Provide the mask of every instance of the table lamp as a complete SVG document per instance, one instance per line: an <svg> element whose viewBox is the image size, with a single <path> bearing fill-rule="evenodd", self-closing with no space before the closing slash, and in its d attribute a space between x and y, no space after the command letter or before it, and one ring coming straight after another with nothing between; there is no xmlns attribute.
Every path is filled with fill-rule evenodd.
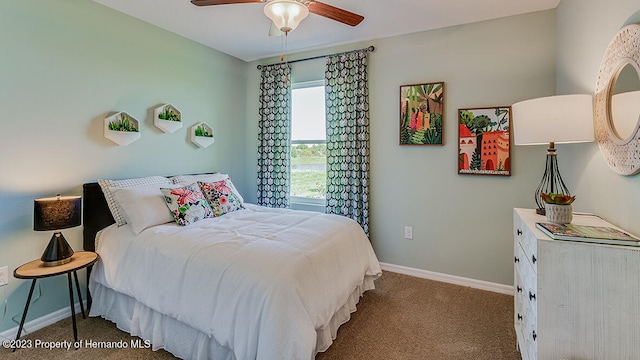
<svg viewBox="0 0 640 360"><path fill-rule="evenodd" d="M55 197L34 199L34 231L55 231L41 258L44 266L57 266L70 262L74 252L62 234L60 230L78 226L81 225L81 196L61 196L59 194Z"/></svg>
<svg viewBox="0 0 640 360"><path fill-rule="evenodd" d="M539 193L559 193L570 194L559 172L555 144L566 143L594 142L593 119L593 100L592 95L563 95L539 98L523 101L512 105L512 116L514 139L514 145L539 145L548 144L545 172L540 183L535 191L535 200L538 214L545 214L545 205Z"/></svg>

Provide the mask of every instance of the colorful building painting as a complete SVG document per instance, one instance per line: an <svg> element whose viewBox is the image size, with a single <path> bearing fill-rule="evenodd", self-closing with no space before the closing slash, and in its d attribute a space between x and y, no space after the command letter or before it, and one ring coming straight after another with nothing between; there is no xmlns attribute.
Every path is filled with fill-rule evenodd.
<svg viewBox="0 0 640 360"><path fill-rule="evenodd" d="M459 109L459 131L458 174L499 175L509 176L511 168L510 149L510 121L511 107L495 107L487 108Z"/></svg>

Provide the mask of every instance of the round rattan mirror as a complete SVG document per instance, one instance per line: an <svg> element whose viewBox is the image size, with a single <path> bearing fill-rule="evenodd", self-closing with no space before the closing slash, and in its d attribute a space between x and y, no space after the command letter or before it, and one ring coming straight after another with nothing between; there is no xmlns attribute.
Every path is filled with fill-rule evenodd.
<svg viewBox="0 0 640 360"><path fill-rule="evenodd" d="M595 135L602 153L608 165L617 173L623 175L633 175L640 172L640 86L638 79L640 72L640 24L632 24L621 29L609 45L604 55L599 71L594 102L594 125Z"/></svg>

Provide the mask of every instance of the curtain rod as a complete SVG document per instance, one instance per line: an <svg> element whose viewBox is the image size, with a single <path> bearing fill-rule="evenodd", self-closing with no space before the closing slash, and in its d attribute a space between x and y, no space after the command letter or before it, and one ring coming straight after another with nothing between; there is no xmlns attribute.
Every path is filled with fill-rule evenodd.
<svg viewBox="0 0 640 360"><path fill-rule="evenodd" d="M330 56L334 56L341 55L357 51L361 51L372 52L375 50L375 46L370 46L365 48L357 50L354 50L336 53L324 55L322 55L306 58L289 61L284 61L284 63L292 64L293 63L307 61L312 60L329 57ZM273 64L265 64L263 65L257 65L257 69L261 69L264 66L275 65Z"/></svg>

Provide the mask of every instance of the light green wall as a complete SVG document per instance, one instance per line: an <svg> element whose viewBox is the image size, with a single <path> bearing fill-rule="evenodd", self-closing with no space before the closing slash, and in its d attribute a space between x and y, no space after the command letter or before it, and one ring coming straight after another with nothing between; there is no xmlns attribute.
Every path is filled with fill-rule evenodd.
<svg viewBox="0 0 640 360"><path fill-rule="evenodd" d="M533 207L533 192L542 175L546 150L542 147L512 147L513 176L509 177L457 175L457 108L507 106L524 99L555 94L555 10L494 20L331 48L289 56L288 60L366 47L373 44L376 49L369 57L369 78L371 133L371 174L370 219L371 241L380 260L389 263L505 284L513 284L513 260L512 207ZM444 147L402 147L398 145L399 89L401 85L437 81L445 81L445 104ZM251 177L256 175L257 101L259 73L255 62L248 64L247 111L247 160L245 172ZM309 80L322 74L323 61L294 65L292 80ZM414 226L413 240L404 240L404 226ZM255 200L255 184L244 197ZM273 63L278 59L265 59L259 63Z"/></svg>
<svg viewBox="0 0 640 360"><path fill-rule="evenodd" d="M258 72L256 64L276 62L274 58L248 64L86 0L47 2L36 0L12 0L0 2L0 40L4 47L0 59L0 107L4 113L0 140L0 266L8 265L11 271L24 262L39 257L51 234L32 231L32 199L57 193L80 194L80 184L101 177L126 177L217 170L229 172L247 200L255 202ZM560 93L593 92L601 56L618 29L640 8L635 1L562 0L559 9L289 55L289 60L375 45L376 49L369 57L371 134L371 241L382 262L507 284L512 284L512 207L532 207L533 191L543 171L545 147L512 147L512 177L457 175L457 108L509 105L520 100ZM635 233L640 233L637 217L640 212L638 177L620 177L608 169L595 144L559 146L560 167L568 186L578 195L575 210L595 212ZM434 81L445 81L445 145L441 147L402 147L398 146L398 94L400 85ZM108 113L123 110L142 120L142 140L121 148L102 137L102 118ZM30 311L30 320L68 305L64 277L42 280L42 297ZM186 126L176 134L162 134L151 122L152 107L169 101L182 111ZM9 286L0 288L0 299L9 298L7 317L0 323L0 332L16 326L10 318L21 313L29 284L11 278ZM198 149L188 142L186 128L197 121L207 121L216 130L216 143L208 149ZM322 60L296 64L294 81L312 80L322 76ZM74 248L81 249L81 227L64 231ZM403 226L414 226L414 240L403 240Z"/></svg>
<svg viewBox="0 0 640 360"><path fill-rule="evenodd" d="M557 89L559 94L584 93L594 93L600 64L606 48L619 30L627 24L640 22L640 3L636 0L561 0L557 13L558 32L557 45ZM562 172L573 186L569 188L577 197L576 203L587 211L598 214L613 223L635 234L640 234L640 176L621 176L614 173L605 162L596 143L575 145L566 145L559 149L558 156Z"/></svg>
<svg viewBox="0 0 640 360"><path fill-rule="evenodd" d="M81 194L81 183L101 178L116 178L220 170L231 173L241 190L246 186L244 172L244 124L246 97L246 63L87 0L44 1L40 0L2 0L0 4L0 110L0 266L8 265L10 273L18 266L40 256L52 233L32 231L33 198L58 194ZM102 136L103 116L116 111L126 111L141 121L142 138L129 146L119 147ZM11 277L9 285L0 289L0 332L17 326L11 319L22 312L29 284ZM28 321L68 306L68 294L64 276L42 280L42 297L30 309ZM152 108L168 101L182 111L185 126L176 133L164 134L153 126ZM216 143L207 149L199 149L188 141L188 126L204 120L213 127L216 135ZM63 231L74 249L81 250L82 227ZM2 319L4 298L8 298L7 316Z"/></svg>

